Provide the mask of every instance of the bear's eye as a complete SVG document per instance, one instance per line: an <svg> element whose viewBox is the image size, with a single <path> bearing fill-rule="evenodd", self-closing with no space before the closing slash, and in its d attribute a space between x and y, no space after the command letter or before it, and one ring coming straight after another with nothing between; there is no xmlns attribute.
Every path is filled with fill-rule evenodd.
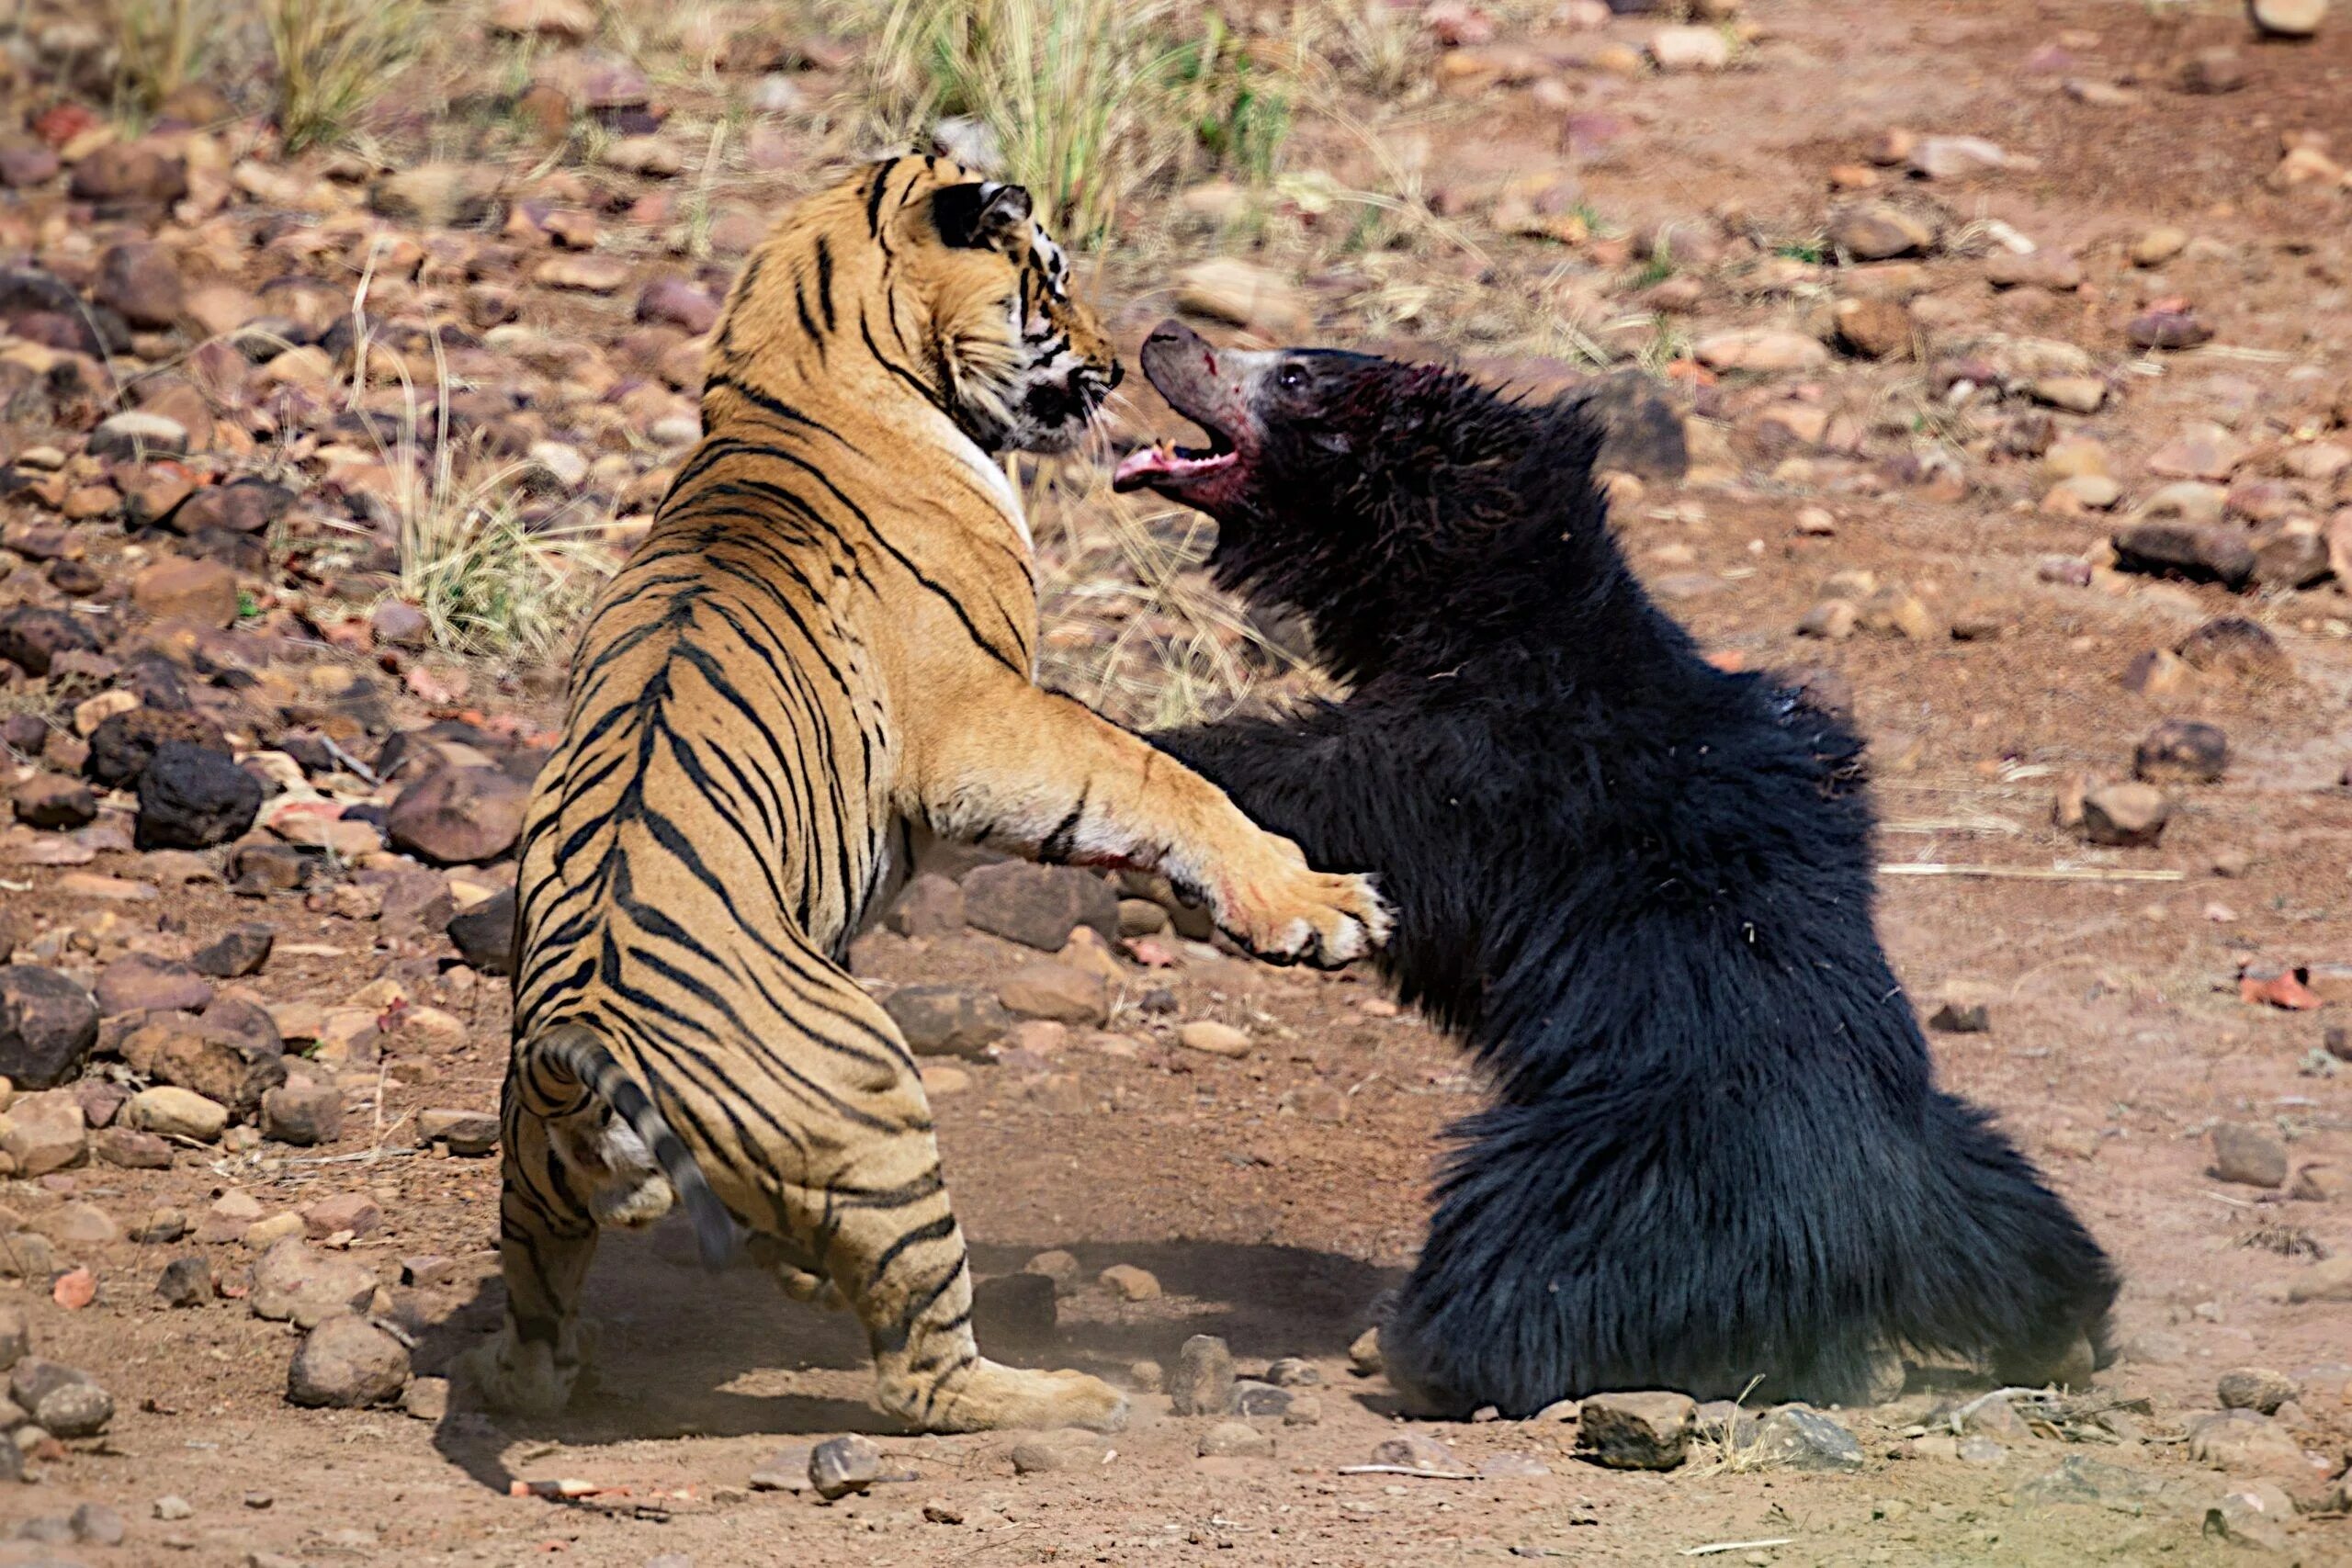
<svg viewBox="0 0 2352 1568"><path fill-rule="evenodd" d="M1276 380L1278 388L1285 391L1298 391L1306 385L1307 376L1304 369L1295 365L1283 365L1277 370Z"/></svg>

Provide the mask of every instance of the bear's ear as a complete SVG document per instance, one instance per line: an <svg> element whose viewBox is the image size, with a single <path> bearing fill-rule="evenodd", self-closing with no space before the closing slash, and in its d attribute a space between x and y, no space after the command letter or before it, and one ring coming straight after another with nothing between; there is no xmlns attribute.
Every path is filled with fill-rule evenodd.
<svg viewBox="0 0 2352 1568"><path fill-rule="evenodd" d="M943 243L953 248L983 248L1010 252L1016 238L1026 234L1034 205L1029 192L1022 186L989 181L965 183L943 187L932 197L933 220Z"/></svg>

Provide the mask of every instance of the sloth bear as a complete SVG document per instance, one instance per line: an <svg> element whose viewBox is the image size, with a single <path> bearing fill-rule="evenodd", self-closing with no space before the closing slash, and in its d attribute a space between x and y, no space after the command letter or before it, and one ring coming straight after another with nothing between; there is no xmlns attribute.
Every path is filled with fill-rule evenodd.
<svg viewBox="0 0 2352 1568"><path fill-rule="evenodd" d="M1398 920L1381 964L1404 998L1465 1043L1492 1079L1492 1106L1454 1127L1427 1242L1381 1333L1389 1378L1419 1410L1451 1416L1490 1404L1515 1416L1588 1392L1668 1387L1695 1395L1856 1404L1891 1396L1903 1355L1969 1357L2007 1382L2082 1381L2103 1360L2116 1278L2098 1245L1981 1111L1937 1089L1923 1036L1874 932L1871 818L1859 739L1838 720L1763 677L1716 671L1626 570L1590 478L1598 434L1575 400L1515 401L1447 370L1332 351L1227 352L1170 322L1141 351L1146 375L1209 444L1133 453L1114 481L1196 507L1219 524L1212 567L1225 587L1302 614L1348 697L1281 716L1240 718L1153 738L1323 865L1376 871Z"/></svg>

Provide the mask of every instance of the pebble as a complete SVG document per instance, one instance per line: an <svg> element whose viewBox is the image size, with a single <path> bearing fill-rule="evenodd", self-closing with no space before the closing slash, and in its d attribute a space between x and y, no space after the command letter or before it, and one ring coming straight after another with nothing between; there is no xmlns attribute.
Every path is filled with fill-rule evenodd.
<svg viewBox="0 0 2352 1568"><path fill-rule="evenodd" d="M2159 267L2177 257L2188 246L2190 238L2186 231L2173 226L2158 225L2143 231L2133 240L2127 254L2132 264L2143 269Z"/></svg>
<svg viewBox="0 0 2352 1568"><path fill-rule="evenodd" d="M1803 333L1770 328L1750 328L1714 334L1698 342L1691 352L1701 364L1714 371L1767 374L1814 368L1828 363L1828 351L1818 340Z"/></svg>
<svg viewBox="0 0 2352 1568"><path fill-rule="evenodd" d="M1862 262L1883 261L1903 256L1927 254L1934 249L1937 237L1933 226L1906 211L1879 202L1842 209L1832 216L1828 228L1829 242L1840 252Z"/></svg>
<svg viewBox="0 0 2352 1568"><path fill-rule="evenodd" d="M830 1501L865 1490L881 1478L882 1453L871 1438L854 1434L821 1441L811 1450L808 1472L811 1484L820 1495Z"/></svg>
<svg viewBox="0 0 2352 1568"><path fill-rule="evenodd" d="M1456 1453L1445 1443L1433 1437L1419 1432L1385 1438L1373 1449L1369 1462L1424 1472L1457 1472L1465 1468Z"/></svg>
<svg viewBox="0 0 2352 1568"><path fill-rule="evenodd" d="M1174 1413L1181 1416L1220 1414L1227 1408L1236 1379L1233 1358L1225 1339L1211 1336L1194 1335L1182 1346L1174 1371L1167 1378L1167 1389Z"/></svg>
<svg viewBox="0 0 2352 1568"><path fill-rule="evenodd" d="M130 1126L165 1137L186 1137L202 1145L217 1142L229 1122L228 1108L201 1095L175 1086L161 1085L141 1091L131 1098L123 1114Z"/></svg>
<svg viewBox="0 0 2352 1568"><path fill-rule="evenodd" d="M1659 28L1649 39L1646 51L1661 72L1720 71L1731 62L1730 40L1716 28L1695 26L1675 26Z"/></svg>
<svg viewBox="0 0 2352 1568"><path fill-rule="evenodd" d="M193 1307L209 1302L215 1294L216 1283L214 1271L209 1260L198 1254L188 1254L175 1258L166 1265L158 1280L156 1293L167 1305L176 1308Z"/></svg>
<svg viewBox="0 0 2352 1568"><path fill-rule="evenodd" d="M0 964L0 1075L20 1090L44 1090L76 1078L97 1037L101 1010L91 993L64 975L39 965Z"/></svg>
<svg viewBox="0 0 2352 1568"><path fill-rule="evenodd" d="M2154 844L2161 836L2171 812L2171 803L2161 790L2143 783L2124 783L2102 786L2086 793L2083 803L2083 831L2092 843L2116 847L2142 847Z"/></svg>
<svg viewBox="0 0 2352 1568"><path fill-rule="evenodd" d="M1596 1394L1582 1401L1576 1449L1577 1456L1610 1468L1661 1471L1673 1469L1684 1462L1697 1405L1689 1396L1668 1391Z"/></svg>
<svg viewBox="0 0 2352 1568"><path fill-rule="evenodd" d="M1216 258L1182 267L1177 277L1176 308L1182 311L1245 328L1271 340L1288 341L1306 335L1312 327L1312 315L1306 298L1282 275L1259 265L1234 258Z"/></svg>
<svg viewBox="0 0 2352 1568"><path fill-rule="evenodd" d="M1276 1451L1273 1437L1243 1421L1224 1421L1210 1427L1198 1439L1197 1453L1204 1458L1273 1458Z"/></svg>
<svg viewBox="0 0 2352 1568"><path fill-rule="evenodd" d="M1802 1471L1849 1472L1863 1469L1866 1460L1853 1433L1834 1418L1802 1404L1791 1404L1776 1410L1762 1421L1756 1439L1760 1452L1771 1464Z"/></svg>
<svg viewBox="0 0 2352 1568"><path fill-rule="evenodd" d="M2251 1409L2267 1416L2276 1413L2281 1405L2301 1397L2301 1387L2290 1377L2267 1368L2245 1367L2224 1371L2217 1382L2217 1397L2223 1409Z"/></svg>
<svg viewBox="0 0 2352 1568"><path fill-rule="evenodd" d="M812 1445L797 1444L780 1449L761 1462L751 1473L748 1483L752 1491L799 1493L810 1490L810 1462Z"/></svg>
<svg viewBox="0 0 2352 1568"><path fill-rule="evenodd" d="M492 860L509 851L518 840L530 786L498 768L444 766L434 769L403 788L385 816L386 835L392 847L435 864L471 864Z"/></svg>
<svg viewBox="0 0 2352 1568"><path fill-rule="evenodd" d="M996 997L972 987L952 985L918 985L899 987L883 999L883 1005L913 1052L920 1056L953 1056L988 1061L993 1044L1004 1038L1012 1024L1011 1016Z"/></svg>
<svg viewBox="0 0 2352 1568"><path fill-rule="evenodd" d="M2163 721L2138 743L2134 755L2134 777L2151 784L2212 784L2223 777L2230 758L2226 735L2218 726L2202 721L2175 718Z"/></svg>
<svg viewBox="0 0 2352 1568"><path fill-rule="evenodd" d="M260 782L223 752L175 740L159 746L139 779L135 842L140 849L209 849L243 834L252 828L265 795Z"/></svg>
<svg viewBox="0 0 2352 1568"><path fill-rule="evenodd" d="M435 1109L420 1111L418 1118L420 1145L446 1145L452 1155L467 1156L486 1156L496 1151L500 1135L499 1117L492 1113L471 1110Z"/></svg>
<svg viewBox="0 0 2352 1568"><path fill-rule="evenodd" d="M1200 1020L1184 1023L1177 1032L1178 1042L1184 1048L1213 1055L1237 1059L1249 1055L1252 1048L1251 1038L1245 1030L1216 1021Z"/></svg>
<svg viewBox="0 0 2352 1568"><path fill-rule="evenodd" d="M1134 1265L1119 1264L1104 1269L1098 1276L1098 1282L1120 1301L1134 1303L1160 1299L1163 1292L1161 1283L1153 1273Z"/></svg>
<svg viewBox="0 0 2352 1568"><path fill-rule="evenodd" d="M1098 1026L1108 1021L1110 1005L1109 987L1102 976L1065 964L1046 963L1027 965L1006 977L998 987L998 999L1008 1011L1018 1016L1079 1025Z"/></svg>
<svg viewBox="0 0 2352 1568"><path fill-rule="evenodd" d="M306 1147L333 1143L341 1134L344 1100L340 1089L331 1084L306 1080L273 1088L261 1099L261 1129L265 1136L291 1145Z"/></svg>
<svg viewBox="0 0 2352 1568"><path fill-rule="evenodd" d="M398 1338L366 1318L345 1314L328 1317L309 1332L289 1365L287 1397L297 1405L355 1408L388 1403L401 1394L410 1372L409 1350Z"/></svg>
<svg viewBox="0 0 2352 1568"><path fill-rule="evenodd" d="M2212 1174L2220 1180L2273 1190L2283 1187L2289 1172L2289 1156L2285 1144L2271 1132L2245 1123L2224 1122L2211 1128L2210 1138L2213 1153Z"/></svg>
<svg viewBox="0 0 2352 1568"><path fill-rule="evenodd" d="M2329 7L2328 0L2249 0L2249 14L2259 29L2268 36L2294 39L2307 39L2316 35L2326 17Z"/></svg>
<svg viewBox="0 0 2352 1568"><path fill-rule="evenodd" d="M1112 885L1090 872L1072 867L1037 865L1024 862L1005 862L979 866L968 873L961 883L965 920L977 929L1046 953L1060 953L1076 929L1087 925L1108 942L1117 938L1117 896Z"/></svg>
<svg viewBox="0 0 2352 1568"><path fill-rule="evenodd" d="M253 1267L247 1303L254 1317L290 1322L306 1329L335 1316L365 1311L379 1286L374 1270L352 1259L319 1253L301 1239L302 1226L300 1216L286 1216L293 1220L293 1234L270 1245Z"/></svg>

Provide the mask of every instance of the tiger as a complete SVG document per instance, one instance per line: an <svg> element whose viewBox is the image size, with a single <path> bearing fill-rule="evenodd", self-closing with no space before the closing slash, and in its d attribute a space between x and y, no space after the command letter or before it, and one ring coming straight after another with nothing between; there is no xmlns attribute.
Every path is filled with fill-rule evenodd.
<svg viewBox="0 0 2352 1568"><path fill-rule="evenodd" d="M786 209L739 272L707 343L700 443L682 462L644 539L592 606L575 651L561 738L537 780L520 841L512 1048L502 1093L501 1327L465 1363L488 1406L545 1415L569 1403L586 1359L580 1295L602 1226L642 1226L682 1206L712 1267L742 1247L803 1300L817 1281L863 1319L883 1411L923 1430L1122 1425L1125 1397L1086 1373L1015 1369L982 1358L972 1329L973 1282L914 1057L887 1012L846 970L847 946L898 885L924 836L988 844L1049 862L1158 871L1208 907L1232 938L1264 958L1337 966L1379 944L1390 918L1369 877L1321 873L1196 774L1032 676L1038 629L1033 542L1005 456L1076 448L1122 375L1103 327L1072 294L1069 258L1034 217L1030 192L933 155L882 160Z"/></svg>

